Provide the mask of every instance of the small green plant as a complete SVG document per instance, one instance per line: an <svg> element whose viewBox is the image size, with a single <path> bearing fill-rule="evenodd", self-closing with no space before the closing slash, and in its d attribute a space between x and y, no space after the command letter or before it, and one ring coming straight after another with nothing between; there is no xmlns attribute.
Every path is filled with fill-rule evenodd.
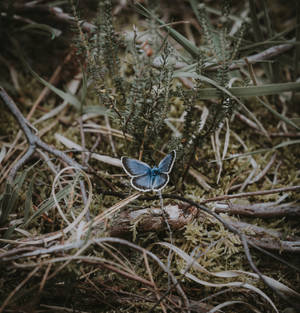
<svg viewBox="0 0 300 313"><path fill-rule="evenodd" d="M201 102L201 92L207 85L199 78L205 75L216 82L221 87L227 88L229 79L229 66L236 54L243 34L242 30L238 36L237 44L232 47L225 21L222 30L215 30L210 23L204 5L198 9L195 2L191 0L191 5L202 28L205 40L201 50L197 48L187 39L165 24L153 13L137 3L137 11L149 18L149 38L153 54L141 52L140 46L139 35L135 29L133 39L127 42L119 37L114 30L111 12L111 0L104 0L99 2L99 10L96 31L89 40L82 34L79 22L77 27L82 38L79 42L83 48L87 63L87 71L99 98L100 104L104 105L109 109L115 125L121 126L124 133L133 136L132 144L126 149L125 153L135 156L142 156L146 162L152 161L153 151L177 149L177 170L175 176L181 177L186 173L193 161L196 151L211 134L217 130L236 109L236 102L223 92L219 91L219 100L212 103L209 108L209 114L205 124L196 106ZM174 83L174 63L184 60L189 64L193 64L195 69L195 85L193 89L187 90L181 85ZM169 117L174 99L182 103L179 109L185 112L183 127L179 129L180 136L172 136L171 130L167 126L166 121ZM170 36L182 43L189 55L175 50L170 44L168 40ZM209 75L206 70L208 62L218 66L217 71ZM225 1L222 14L226 21L230 9L229 2ZM168 31L164 38L159 31L158 23ZM127 62L131 73L126 75L123 62ZM153 65L159 58L159 66Z"/></svg>
<svg viewBox="0 0 300 313"><path fill-rule="evenodd" d="M13 213L17 213L18 209L21 206L23 210L24 222L26 222L30 215L32 203L32 197L34 178L31 179L29 186L26 192L25 197L23 195L23 190L29 169L27 169L18 175L13 181L9 181L5 184L4 189L0 197L0 226L8 225L7 224L9 220L9 215ZM3 238L9 238L14 230L19 224L10 225L4 234ZM22 202L25 205L21 205Z"/></svg>

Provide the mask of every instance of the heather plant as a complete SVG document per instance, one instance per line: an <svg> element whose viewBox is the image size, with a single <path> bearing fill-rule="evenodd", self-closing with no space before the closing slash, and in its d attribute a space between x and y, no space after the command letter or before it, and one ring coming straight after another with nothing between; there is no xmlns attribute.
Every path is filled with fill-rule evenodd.
<svg viewBox="0 0 300 313"><path fill-rule="evenodd" d="M99 103L108 108L114 124L120 125L124 133L133 137L132 143L125 149L124 153L141 157L150 162L154 152L163 149L167 152L176 149L178 157L177 162L178 167L177 178L187 172L193 161L197 148L201 148L202 143L223 124L225 119L230 117L236 108L236 102L219 89L218 94L219 99L210 104L208 118L203 122L197 108L201 100L202 89L208 86L199 78L204 76L214 80L218 85L227 88L229 79L229 66L236 55L243 35L243 30L235 40L236 44L232 46L228 32L227 21L223 26L220 31L213 28L209 20L204 6L197 8L195 2L191 0L191 5L202 28L204 39L201 50L192 45L187 39L180 35L169 26L165 26L155 14L154 3L151 11L137 3L136 10L148 18L149 26L147 44L151 45L151 54L140 49L143 44L139 38L140 35L134 27L132 39L127 40L115 32L111 11L111 0L99 1L99 12L97 17L96 30L91 38L79 41L87 60L87 73L99 98ZM175 82L175 63L183 60L194 68L195 80L194 87L190 90ZM171 131L166 122L171 116L174 100L181 103L179 111L183 111L184 122L176 137ZM176 50L171 44L169 40L171 36L177 40L185 42L183 51ZM128 76L121 66L120 60L128 60L131 72ZM226 21L230 10L229 1L225 1L222 14ZM207 63L219 65L217 71L210 75L207 69ZM162 36L160 29L160 23L167 30ZM78 27L80 35L80 23ZM181 73L186 71L182 68Z"/></svg>

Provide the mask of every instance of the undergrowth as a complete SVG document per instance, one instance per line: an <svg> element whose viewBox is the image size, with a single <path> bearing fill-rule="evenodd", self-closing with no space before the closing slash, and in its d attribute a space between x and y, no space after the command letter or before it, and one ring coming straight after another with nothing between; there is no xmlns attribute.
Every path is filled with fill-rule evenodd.
<svg viewBox="0 0 300 313"><path fill-rule="evenodd" d="M74 18L71 29L77 34L73 42L83 75L80 99L69 97L66 92L48 87L73 106L62 112L53 127L48 122L42 125L52 131L42 138L47 142L56 145L55 136L60 133L75 143L84 145L84 151L78 153L77 146L68 146L62 139L59 149L70 148L72 158L81 160L87 173L68 169L55 158L44 157L43 167L36 163L22 171L9 183L3 179L0 198L1 256L5 263L1 267L3 288L0 294L4 304L11 294L14 303L35 307L37 302L71 306L75 309L112 312L118 307L120 312L186 310L185 292L191 303L190 310L199 311L204 296L210 297L202 312L207 312L218 304L242 304L239 312L248 312L256 308L273 310L275 305L285 309L289 306L265 287L250 267L239 236L210 215L175 200L179 193L198 202L224 195L224 199L208 201L208 206L214 211L220 207L238 205L247 207L256 202L265 205L295 204L297 196L290 191L259 195L260 191L299 185L299 171L295 170L299 154L298 140L281 139L299 130L296 112L289 110L287 103L293 98L280 92L287 86L270 84L275 81L285 81L285 75L292 69L288 53L282 58L284 70L270 62L256 68L245 57L268 47L266 28L274 36L264 0L262 5L265 24L261 31L254 15L255 8L254 1L249 1L250 18L241 19L232 14L234 7L232 1L223 1L217 18L211 19L212 7L194 0L177 5L188 5L190 18L199 28L190 27L187 37L180 35L185 26L182 22L167 23L162 15L159 1L149 2L149 6L136 2L132 19L147 18L124 31L112 13L115 7L110 0L101 0L94 18L92 32L85 32L78 3L71 0L68 9ZM177 210L180 226L174 224L173 237L167 233L165 222L155 208L159 206L159 201L148 196L138 198L121 172L119 158L124 155L143 160L151 166L172 150L176 150L176 161L167 190L173 192L165 203ZM280 256L280 245L298 240L297 221L285 217L269 219L247 217L242 219L248 226L240 226L249 239L264 237L252 227L256 224L267 229L271 234L263 244L274 243ZM272 259L253 252L253 259L272 285L282 282L287 295L300 282L286 264L278 271ZM16 157L12 153L11 162L1 157L5 165L0 173L7 175ZM226 200L226 196L246 192L254 193L239 200ZM222 219L239 225L240 220L218 212ZM213 291L217 284L227 287L221 297ZM55 99L50 97L49 102L43 105L41 111L56 106ZM111 237L114 230L135 243ZM38 288L41 299L33 299L32 294ZM27 278L31 282L28 290L22 288ZM6 128L5 139L14 137ZM260 84L268 86L261 96ZM278 281L271 280L280 272ZM240 303L227 303L231 298ZM294 265L295 260L284 255ZM250 93L248 87L257 87ZM7 139L6 148L12 148ZM91 160L95 155L102 158ZM14 289L18 284L20 291Z"/></svg>
<svg viewBox="0 0 300 313"><path fill-rule="evenodd" d="M115 32L112 20L110 1L100 1L95 34L89 40L81 38L83 33L78 22L78 31L80 35L77 44L87 60L87 74L98 97L100 105L104 105L109 109L114 125L121 125L123 132L134 137L132 142L122 153L138 157L143 156L146 162L153 161L153 151L177 149L177 168L175 172L175 180L185 175L193 161L197 149L201 148L203 144L238 108L235 101L220 91L220 98L209 106L209 115L206 122L201 120L201 116L197 107L201 101L201 89L206 86L197 78L193 90L186 90L182 85L174 82L175 63L183 60L195 66L197 74L206 75L216 81L221 87L228 87L229 75L228 68L237 54L244 34L242 26L234 40L229 37L225 22L220 32L216 31L210 23L204 5L195 11L199 23L203 30L203 39L202 46L210 50L209 56L204 49L195 54L184 55L168 43L170 35L168 30L163 36L159 31L155 18L150 16L149 23L149 30L144 32L132 31L133 39L124 38ZM176 101L185 112L181 134L172 136L171 130L167 127L166 121L171 115L171 106ZM220 65L215 74L209 74L203 65L209 62ZM229 2L224 2L223 15L226 19L229 11ZM143 6L138 6L138 11L143 11ZM158 63L157 68L152 67L154 62ZM148 54L144 47L148 47Z"/></svg>

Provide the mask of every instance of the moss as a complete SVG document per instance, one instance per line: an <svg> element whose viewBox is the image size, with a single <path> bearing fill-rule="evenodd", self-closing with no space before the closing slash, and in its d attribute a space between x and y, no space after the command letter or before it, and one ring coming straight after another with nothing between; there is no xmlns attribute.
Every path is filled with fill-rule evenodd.
<svg viewBox="0 0 300 313"><path fill-rule="evenodd" d="M275 146L287 139L272 137L272 142L248 127L233 115L239 110L234 103L230 103L230 110L222 104L222 93L218 101L202 101L198 97L205 85L199 83L193 91L184 89L179 81L170 79L173 69L166 61L161 69L153 69L151 65L153 59L140 52L141 45L131 40L129 48L124 52L125 39L114 30L108 11L110 4L105 0L106 15L98 26L102 29L101 39L108 38L112 45L95 47L97 64L87 60L89 67L89 77L93 84L88 86L85 105L106 105L110 113L111 127L128 132L135 138L132 144L122 138L113 138L118 156L126 154L134 157L143 156L143 160L151 162L161 158L160 152L175 148L181 152L171 177L171 182L164 192L180 192L198 202L203 200L239 190L230 191L230 187L243 183L254 168L248 156L223 161L221 179L217 184L219 169L211 143L210 136L226 118L230 119L230 129L231 135L227 155L247 152ZM122 311L148 311L156 300L150 297L150 288L94 263L70 262L53 280L47 281L42 295L52 304L73 304L66 286L71 286L73 297L84 300L76 305L83 310L98 312L100 303L108 302ZM201 254L196 260L209 271L214 272L235 269L250 270L240 240L216 221L203 213L182 230L173 234L174 244L188 254ZM299 145L292 145L276 150L276 162L262 179L246 187L244 191L248 192L299 185ZM117 192L128 193L132 191L128 181L120 178L121 170L91 159L90 165L100 178L91 175L94 193L90 211L91 216L95 217L120 201L116 196L104 196L103 190L110 191L109 183ZM149 274L142 255L126 247L92 245L83 255L102 258L128 273L149 280ZM31 213L50 197L52 184L55 175L50 172L46 163L41 161L37 166L33 167L20 190L18 207L9 217L9 223L21 222L24 216L24 204L32 176L36 175L32 202L36 207L31 208ZM60 230L66 226L55 209L51 208L44 217L40 216L32 221L22 232L13 231L10 240L22 240ZM81 137L77 121L80 112L69 106L56 126L46 133L43 140L61 150L66 150L65 146L55 140L55 134L59 133L79 144ZM280 280L292 288L299 286L299 280L292 271L256 251L251 251L255 262L263 273ZM27 114L43 88L37 81L17 67L22 93L13 95L23 114ZM156 242L169 240L169 233L139 233L136 228L138 220L132 226L132 238L136 244L153 252L167 265L168 251L158 246ZM213 293L212 288L202 287L182 277L180 271L186 269L186 261L174 254L170 270L179 277L182 286L190 298L200 299ZM241 217L243 221L281 231L285 239L299 234L299 221L292 218L253 219ZM4 281L0 296L3 300L29 274L24 270L11 264L0 269ZM2 143L11 144L20 128L1 102L0 132ZM277 132L278 121L252 98L244 102L262 123L268 132ZM42 64L36 70L48 77L59 61L38 44L31 58ZM188 59L190 63L197 62L199 72L204 62L210 61L213 54L220 60L226 56L220 54L220 48L228 38L223 34L219 39L217 48L211 39L201 44L211 46L211 55L205 53L198 60ZM165 59L178 56L179 52L160 38L154 27L152 36L154 53L162 53ZM149 259L151 274L162 295L168 286L168 275ZM207 177L212 189L206 192L193 178L186 174L190 166ZM275 193L246 198L238 201L246 203L279 201L281 194ZM251 155L258 167L256 174L267 165L273 152ZM101 140L95 151L101 154L114 155L106 135L101 135ZM40 105L44 111L51 111L61 100L51 93ZM201 114L205 105L212 113L204 133L198 132ZM74 255L77 249L55 255L44 255L39 259L31 258L22 260L26 264L33 261L40 262L67 255ZM90 233L91 238L104 238L113 218ZM222 86L226 86L229 78L228 70L226 66L216 75L212 75ZM177 139L164 122L165 117L178 119L173 123L182 136ZM225 283L225 279L213 278L192 268L191 272L200 279ZM36 280L29 283L28 288L38 285L46 274L43 267L36 275ZM96 139L96 135L85 133L85 140L88 151L92 148ZM14 301L23 305L30 296L24 289ZM68 218L79 213L82 208L82 204L64 211ZM255 280L243 278L269 294L268 288ZM289 192L285 201L298 201L300 196L295 192ZM132 209L146 206L150 203L138 200L130 204ZM58 245L77 236L75 230L71 237L66 236L52 243ZM16 154L3 164L2 174L16 158ZM225 133L225 128L220 132L221 152L224 146ZM73 63L74 68L62 74L64 82L73 70L79 70ZM185 174L185 178L176 191L173 185ZM52 263L50 273L54 272L63 263ZM54 119L39 124L38 129L46 128ZM98 116L92 122L104 124L104 116ZM33 120L43 115L43 111L36 110ZM295 257L288 255L283 255L290 262L295 263ZM205 29L208 35L216 36L215 30ZM80 153L71 153L72 158L80 160ZM141 21L133 14L132 20L138 25ZM246 147L234 137L234 133L239 135ZM24 168L31 166L37 159L32 159ZM293 116L298 117L297 112L287 112ZM149 296L151 300L141 303L141 297L144 301ZM50 48L57 49L50 43L46 43ZM111 307L105 304L106 313ZM61 55L61 45L56 52ZM155 206L159 206L158 202L150 202ZM248 293L245 301L251 301ZM276 302L283 307L282 303L276 298ZM52 161L59 166L58 160ZM185 112L187 116L180 120Z"/></svg>

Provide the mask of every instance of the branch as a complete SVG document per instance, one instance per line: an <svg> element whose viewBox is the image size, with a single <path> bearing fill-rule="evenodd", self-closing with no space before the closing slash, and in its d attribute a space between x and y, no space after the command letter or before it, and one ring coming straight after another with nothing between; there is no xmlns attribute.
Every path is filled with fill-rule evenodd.
<svg viewBox="0 0 300 313"><path fill-rule="evenodd" d="M267 190L252 192L248 192L230 195L225 195L212 198L209 198L200 202L201 204L223 200L228 200L238 198L248 197L262 195L266 195L276 193L286 192L291 191L295 191L300 189L300 185L295 185L297 186L292 186L288 187L280 188L275 189Z"/></svg>
<svg viewBox="0 0 300 313"><path fill-rule="evenodd" d="M247 223L233 220L229 218L225 219L234 227L240 231L244 233L247 239L248 243L253 243L258 246L266 249L273 250L289 252L300 253L300 238L298 237L290 238L289 237L290 241L280 240L285 237L285 234L281 232L275 230L269 229L259 226L254 225ZM294 241L291 240L294 239Z"/></svg>
<svg viewBox="0 0 300 313"><path fill-rule="evenodd" d="M160 208L145 208L147 209L133 210L129 209L121 213L111 226L109 230L109 235L113 237L125 238L132 234L134 228L139 233L154 232L163 232L165 228L165 222ZM246 235L247 241L265 249L297 253L300 253L300 237L287 238L290 240L282 240L285 235L281 232L247 223L234 220L228 217L226 220L230 225ZM201 212L197 212L197 208L192 206L174 204L176 205L169 205L164 208L168 216L167 220L172 230L180 230L186 225L192 222L197 217L198 219Z"/></svg>
<svg viewBox="0 0 300 313"><path fill-rule="evenodd" d="M81 169L84 168L78 163L63 152L51 147L40 139L39 137L35 135L29 127L29 124L16 105L6 92L4 88L0 85L0 97L8 108L18 123L26 137L27 141L29 145L28 149L21 159L13 166L9 175L9 181L12 181L16 173L21 166L25 164L35 151L38 147L61 159L70 166Z"/></svg>
<svg viewBox="0 0 300 313"><path fill-rule="evenodd" d="M159 232L164 231L165 227L165 221L162 212L161 208L145 208L147 209L133 210L135 211L129 210L123 211L114 222L109 231L111 237L125 237L128 235L132 234L133 227L137 229L138 232ZM181 229L195 219L197 214L197 209L192 207L182 206L176 204L174 205L168 205L164 207L167 217L167 221L170 226L172 230L177 230Z"/></svg>
<svg viewBox="0 0 300 313"><path fill-rule="evenodd" d="M219 203L214 206L214 211L217 213L227 213L235 215L239 215L250 216L254 217L267 218L277 216L291 216L300 217L300 206L296 204L290 203L285 203L279 205L275 202L276 203L261 203L245 205L239 204L233 204L235 203L229 205L224 203Z"/></svg>

